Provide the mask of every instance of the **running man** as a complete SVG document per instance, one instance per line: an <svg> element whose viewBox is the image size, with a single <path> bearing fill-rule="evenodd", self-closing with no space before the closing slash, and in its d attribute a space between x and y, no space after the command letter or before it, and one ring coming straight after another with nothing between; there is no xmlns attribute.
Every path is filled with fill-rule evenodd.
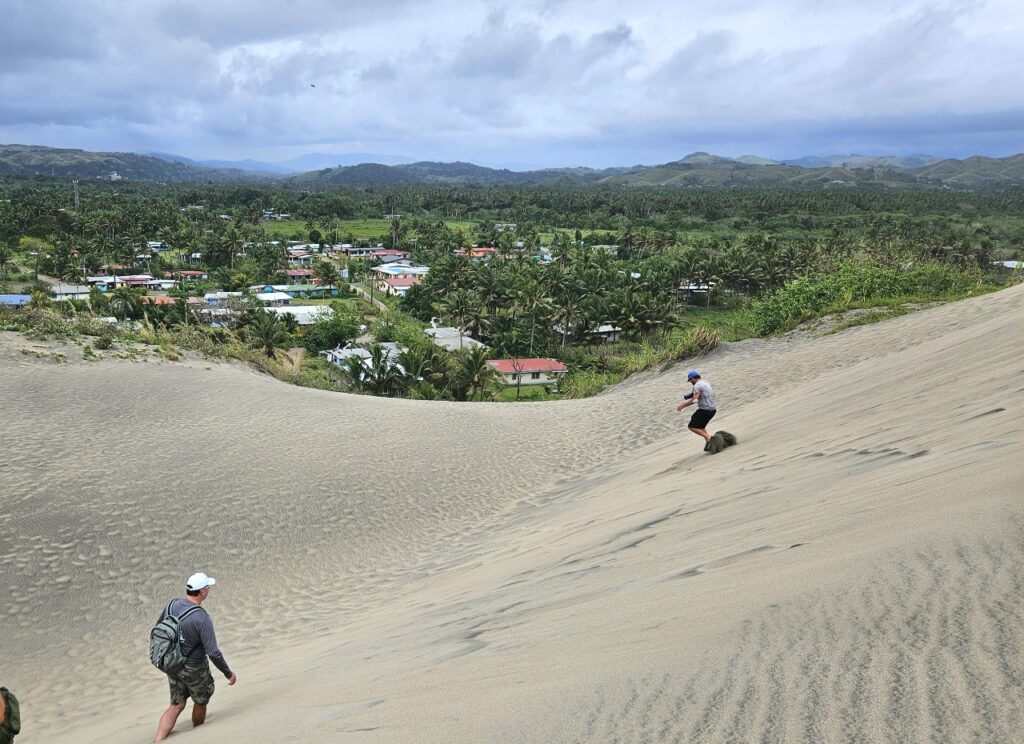
<svg viewBox="0 0 1024 744"><path fill-rule="evenodd" d="M705 448L707 450L711 437L706 430L707 425L716 414L716 400L714 391L710 383L702 379L697 370L690 370L687 374L687 381L693 385L692 392L685 395L685 401L677 406L677 411L681 411L685 408L696 403L698 408L689 421L688 429L705 440Z"/></svg>

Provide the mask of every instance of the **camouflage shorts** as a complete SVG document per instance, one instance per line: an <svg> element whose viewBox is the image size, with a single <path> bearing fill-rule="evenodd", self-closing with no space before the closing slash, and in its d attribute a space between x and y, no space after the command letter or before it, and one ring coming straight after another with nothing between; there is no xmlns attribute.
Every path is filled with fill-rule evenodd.
<svg viewBox="0 0 1024 744"><path fill-rule="evenodd" d="M190 696L195 704L204 705L208 703L214 692L215 686L208 662L199 665L186 665L184 669L175 676L168 675L170 690L170 700L172 705L184 705Z"/></svg>

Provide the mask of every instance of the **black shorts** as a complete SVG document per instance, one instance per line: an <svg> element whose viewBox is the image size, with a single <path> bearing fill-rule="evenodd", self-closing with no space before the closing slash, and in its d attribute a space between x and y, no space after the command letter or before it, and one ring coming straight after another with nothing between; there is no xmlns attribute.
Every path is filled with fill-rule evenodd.
<svg viewBox="0 0 1024 744"><path fill-rule="evenodd" d="M708 424L718 411L715 410L698 409L693 415L689 421L688 428L693 429L705 429Z"/></svg>

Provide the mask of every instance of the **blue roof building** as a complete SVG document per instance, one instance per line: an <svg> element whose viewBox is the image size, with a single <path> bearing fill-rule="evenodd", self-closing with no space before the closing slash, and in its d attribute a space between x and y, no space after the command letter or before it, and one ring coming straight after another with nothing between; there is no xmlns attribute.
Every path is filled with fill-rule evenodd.
<svg viewBox="0 0 1024 744"><path fill-rule="evenodd" d="M15 294L0 294L0 305L4 305L18 307L28 304L31 300L31 295Z"/></svg>

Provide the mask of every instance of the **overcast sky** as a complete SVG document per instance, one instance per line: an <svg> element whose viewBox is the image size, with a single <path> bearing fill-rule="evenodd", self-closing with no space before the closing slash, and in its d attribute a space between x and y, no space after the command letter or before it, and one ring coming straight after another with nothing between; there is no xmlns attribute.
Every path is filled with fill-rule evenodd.
<svg viewBox="0 0 1024 744"><path fill-rule="evenodd" d="M1005 155L1024 151L1024 2L1020 0L695 0L542 0L507 3L494 0L0 0L0 142L102 150L163 151L199 158L282 160L309 152L356 152L512 166L617 165L665 162L699 149L731 156L754 154L777 158L830 153L970 155Z"/></svg>

